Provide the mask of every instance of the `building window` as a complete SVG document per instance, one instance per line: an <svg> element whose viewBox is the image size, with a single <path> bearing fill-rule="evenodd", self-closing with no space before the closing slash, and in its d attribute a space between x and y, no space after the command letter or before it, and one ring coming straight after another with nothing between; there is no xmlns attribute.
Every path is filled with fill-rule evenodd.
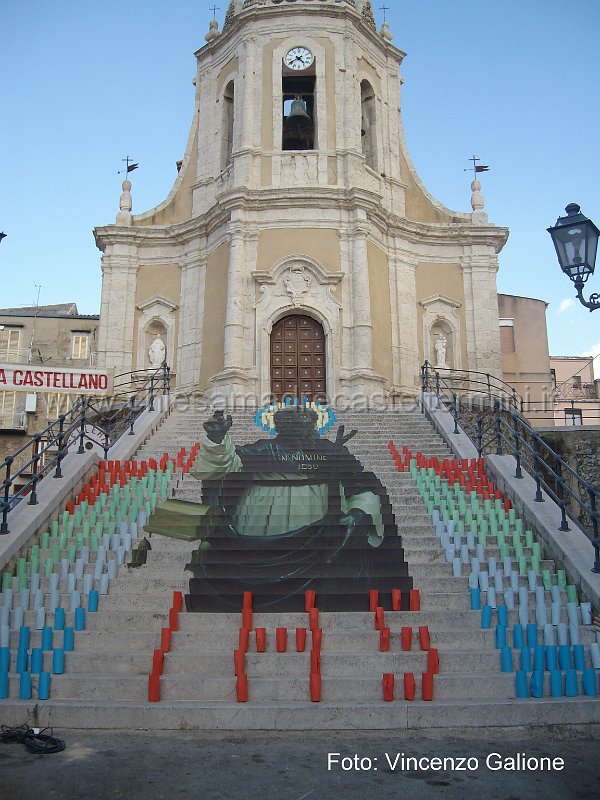
<svg viewBox="0 0 600 800"><path fill-rule="evenodd" d="M582 388L582 379L580 375L574 375L572 378L572 382L573 388L580 389Z"/></svg>
<svg viewBox="0 0 600 800"><path fill-rule="evenodd" d="M8 414L12 414L14 412L16 403L16 392L12 391L0 391L0 415Z"/></svg>
<svg viewBox="0 0 600 800"><path fill-rule="evenodd" d="M551 368L550 371L552 383L553 387L556 388L557 386L556 370L553 368Z"/></svg>
<svg viewBox="0 0 600 800"><path fill-rule="evenodd" d="M47 411L46 416L49 421L55 420L60 416L67 413L71 407L72 403L72 396L65 393L46 393L46 405Z"/></svg>
<svg viewBox="0 0 600 800"><path fill-rule="evenodd" d="M4 329L0 330L0 362L11 363L15 363L19 361L20 330L4 327Z"/></svg>
<svg viewBox="0 0 600 800"><path fill-rule="evenodd" d="M583 426L582 410L574 407L564 411L565 417L565 425L570 426Z"/></svg>
<svg viewBox="0 0 600 800"><path fill-rule="evenodd" d="M499 319L500 329L500 337L501 353L512 353L516 352L514 330L514 319Z"/></svg>
<svg viewBox="0 0 600 800"><path fill-rule="evenodd" d="M375 171L377 168L376 141L376 100L374 91L369 81L363 80L360 85L361 95L361 130L362 152L365 158L366 165Z"/></svg>
<svg viewBox="0 0 600 800"><path fill-rule="evenodd" d="M223 96L223 107L222 111L223 117L222 132L223 130L222 151L222 169L225 169L232 159L234 127L234 82L230 81L226 87Z"/></svg>
<svg viewBox="0 0 600 800"><path fill-rule="evenodd" d="M0 391L0 429L13 429L17 427L22 427L24 420L24 416L22 412L16 412L16 392L12 391Z"/></svg>
<svg viewBox="0 0 600 800"><path fill-rule="evenodd" d="M89 355L89 334L72 334L71 357L73 359L87 359Z"/></svg>

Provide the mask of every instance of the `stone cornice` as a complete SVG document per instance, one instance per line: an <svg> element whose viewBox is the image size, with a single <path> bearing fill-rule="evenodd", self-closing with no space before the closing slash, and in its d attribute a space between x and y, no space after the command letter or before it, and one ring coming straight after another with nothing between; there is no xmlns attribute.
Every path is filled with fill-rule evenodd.
<svg viewBox="0 0 600 800"><path fill-rule="evenodd" d="M110 225L96 228L94 234L98 248L104 252L107 245L123 244L136 246L184 244L200 236L206 238L221 231L236 210L255 213L265 210L315 209L349 213L359 208L366 212L368 225L376 228L382 237L399 239L419 247L451 245L492 247L497 255L508 239L508 228L491 225L472 225L467 214L449 223L434 223L416 222L387 213L381 206L381 197L376 193L359 188L344 190L318 187L289 188L284 191L274 188L255 190L244 188L224 192L213 207L206 214L175 225L129 226ZM278 227L306 225L306 218L303 214L298 220L273 220ZM261 228L261 222L255 220L253 224ZM352 227L351 223L345 222L344 228Z"/></svg>

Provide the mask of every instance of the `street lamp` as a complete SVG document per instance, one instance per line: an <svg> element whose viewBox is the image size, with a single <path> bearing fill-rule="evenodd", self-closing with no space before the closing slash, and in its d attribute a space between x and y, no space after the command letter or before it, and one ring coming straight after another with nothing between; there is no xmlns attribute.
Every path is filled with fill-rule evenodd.
<svg viewBox="0 0 600 800"><path fill-rule="evenodd" d="M600 309L600 295L596 293L592 294L589 301L585 300L582 293L585 282L594 272L597 249L600 232L596 225L590 220L580 213L580 206L575 203L571 203L565 209L567 216L558 218L555 226L547 229L551 236L556 250L561 270L565 272L574 283L579 301L591 311Z"/></svg>

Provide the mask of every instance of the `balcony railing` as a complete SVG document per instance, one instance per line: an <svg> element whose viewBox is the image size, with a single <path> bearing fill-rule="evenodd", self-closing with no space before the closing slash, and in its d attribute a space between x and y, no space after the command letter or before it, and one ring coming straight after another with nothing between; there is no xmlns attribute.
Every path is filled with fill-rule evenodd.
<svg viewBox="0 0 600 800"><path fill-rule="evenodd" d="M17 364L42 364L50 366L95 367L97 362L97 354L93 352L82 358L75 358L71 356L57 356L47 357L39 350L35 347L31 348L24 348L12 349L8 351L0 351L0 363Z"/></svg>
<svg viewBox="0 0 600 800"><path fill-rule="evenodd" d="M0 412L0 430L5 431L22 431L26 429L27 423L26 414L24 410L17 410L19 411Z"/></svg>
<svg viewBox="0 0 600 800"><path fill-rule="evenodd" d="M586 383L579 385L566 381L556 385L556 400L573 400L596 399L596 389L593 383Z"/></svg>

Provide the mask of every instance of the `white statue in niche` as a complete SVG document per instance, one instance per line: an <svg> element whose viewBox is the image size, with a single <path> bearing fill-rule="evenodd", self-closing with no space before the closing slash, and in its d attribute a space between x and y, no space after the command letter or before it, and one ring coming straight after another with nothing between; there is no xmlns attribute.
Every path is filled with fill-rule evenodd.
<svg viewBox="0 0 600 800"><path fill-rule="evenodd" d="M436 356L436 367L447 367L446 359L447 347L447 340L444 334L440 333L436 335L436 340L434 345Z"/></svg>
<svg viewBox="0 0 600 800"><path fill-rule="evenodd" d="M159 333L157 333L148 350L148 355L151 367L158 367L162 365L165 360L166 352L165 345Z"/></svg>

